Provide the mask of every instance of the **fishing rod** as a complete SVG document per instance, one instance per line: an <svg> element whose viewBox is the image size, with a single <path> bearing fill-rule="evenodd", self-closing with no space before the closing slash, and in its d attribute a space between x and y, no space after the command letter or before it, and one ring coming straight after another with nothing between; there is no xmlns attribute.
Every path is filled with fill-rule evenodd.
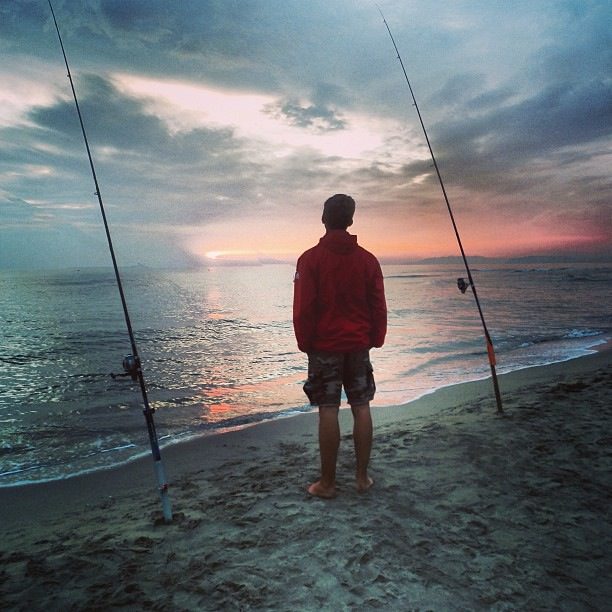
<svg viewBox="0 0 612 612"><path fill-rule="evenodd" d="M503 413L502 401L496 371L496 358L492 340L487 327L474 282L455 219L446 190L419 107L398 48L387 21L380 7L376 5L379 11L395 49L418 116L433 163L448 211L459 247L467 275L467 281L463 278L457 278L457 286L463 295L471 287L483 328L486 341L487 351L492 377L498 413Z"/></svg>
<svg viewBox="0 0 612 612"><path fill-rule="evenodd" d="M56 17L50 0L48 1L63 56L75 104L95 187L95 194L98 200L113 266L131 346L132 353L124 358L122 365L125 373L118 376L130 376L134 382L138 381L140 388L144 407L143 411L147 425L155 471L157 478L162 505L163 514L165 522L172 522L172 513L168 490L168 485L164 472L156 429L153 416L154 410L149 403L144 376L142 369L119 270L99 185L89 144L74 84Z"/></svg>

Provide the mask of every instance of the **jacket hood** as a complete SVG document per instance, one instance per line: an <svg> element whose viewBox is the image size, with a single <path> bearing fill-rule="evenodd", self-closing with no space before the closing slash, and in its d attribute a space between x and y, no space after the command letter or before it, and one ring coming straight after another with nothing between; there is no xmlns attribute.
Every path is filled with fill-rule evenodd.
<svg viewBox="0 0 612 612"><path fill-rule="evenodd" d="M335 253L342 254L346 254L351 252L358 246L357 241L357 236L349 234L346 230L328 230L326 234L320 239L319 244Z"/></svg>

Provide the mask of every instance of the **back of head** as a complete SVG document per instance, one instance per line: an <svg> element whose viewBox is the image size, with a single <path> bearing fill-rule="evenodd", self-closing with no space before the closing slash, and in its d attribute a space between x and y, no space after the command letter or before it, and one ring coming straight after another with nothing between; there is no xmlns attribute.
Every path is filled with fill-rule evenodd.
<svg viewBox="0 0 612 612"><path fill-rule="evenodd" d="M353 198L344 194L336 194L325 201L324 206L322 220L328 230L339 229L344 230L352 224L355 210L355 202Z"/></svg>

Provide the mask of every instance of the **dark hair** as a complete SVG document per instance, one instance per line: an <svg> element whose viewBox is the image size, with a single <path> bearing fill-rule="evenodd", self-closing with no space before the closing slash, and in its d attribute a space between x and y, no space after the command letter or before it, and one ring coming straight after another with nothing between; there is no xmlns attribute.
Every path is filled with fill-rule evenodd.
<svg viewBox="0 0 612 612"><path fill-rule="evenodd" d="M328 229L345 229L351 225L353 220L353 216L355 211L355 202L353 198L344 194L336 194L325 201L322 220Z"/></svg>

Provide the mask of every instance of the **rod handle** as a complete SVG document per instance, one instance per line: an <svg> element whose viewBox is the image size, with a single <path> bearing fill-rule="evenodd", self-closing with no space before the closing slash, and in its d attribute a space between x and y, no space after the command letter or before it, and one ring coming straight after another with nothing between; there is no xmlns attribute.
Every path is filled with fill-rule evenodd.
<svg viewBox="0 0 612 612"><path fill-rule="evenodd" d="M159 460L154 462L155 473L156 473L162 505L162 509L165 523L171 523L173 518L170 500L168 492L169 486L166 479L162 462Z"/></svg>

